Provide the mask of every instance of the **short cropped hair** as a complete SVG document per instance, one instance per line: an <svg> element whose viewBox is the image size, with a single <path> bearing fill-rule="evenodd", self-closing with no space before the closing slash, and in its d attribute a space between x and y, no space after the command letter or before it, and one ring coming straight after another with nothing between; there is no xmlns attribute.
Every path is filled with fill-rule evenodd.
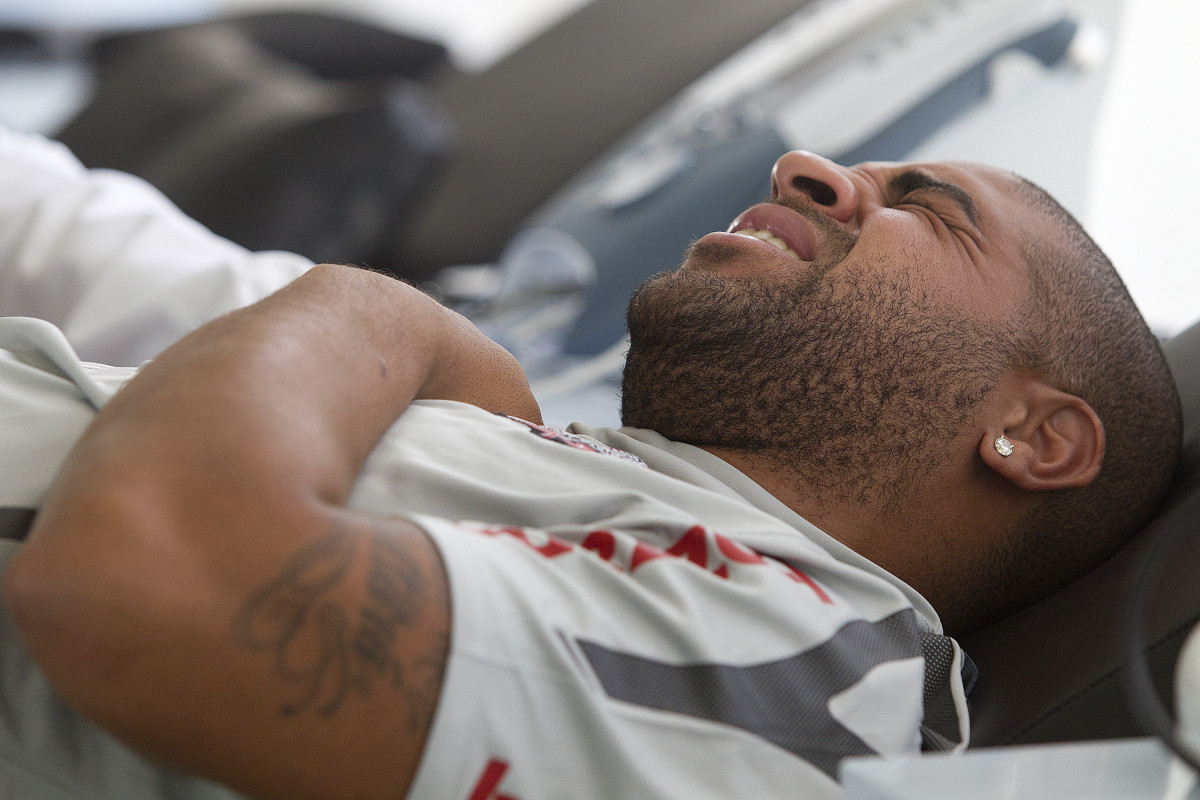
<svg viewBox="0 0 1200 800"><path fill-rule="evenodd" d="M1016 183L1023 198L1050 220L1062 235L1053 241L1026 240L1023 253L1032 277L1033 294L1023 338L1028 346L1027 365L1040 371L1061 389L1085 399L1098 415L1105 429L1106 450L1099 475L1088 487L1050 491L1024 520L1019 532L1026 558L1038 560L1041 586L1026 586L1031 599L1048 593L1102 562L1148 521L1168 489L1181 446L1182 414L1178 393L1158 340L1147 325L1110 260L1071 214L1041 188L1022 178ZM1059 564L1047 573L1046 562Z"/></svg>

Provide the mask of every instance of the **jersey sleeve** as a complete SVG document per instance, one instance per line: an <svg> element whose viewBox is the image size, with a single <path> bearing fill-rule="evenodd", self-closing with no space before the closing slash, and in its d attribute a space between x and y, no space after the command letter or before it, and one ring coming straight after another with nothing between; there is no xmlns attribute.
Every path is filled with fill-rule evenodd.
<svg viewBox="0 0 1200 800"><path fill-rule="evenodd" d="M188 332L223 313L254 302L293 280L311 266L310 260L285 252L253 253L210 232L178 210L162 194L140 178L114 171L85 169L63 145L32 134L17 133L0 128L0 316L26 316L44 319L59 327L84 360L120 366L137 366Z"/></svg>

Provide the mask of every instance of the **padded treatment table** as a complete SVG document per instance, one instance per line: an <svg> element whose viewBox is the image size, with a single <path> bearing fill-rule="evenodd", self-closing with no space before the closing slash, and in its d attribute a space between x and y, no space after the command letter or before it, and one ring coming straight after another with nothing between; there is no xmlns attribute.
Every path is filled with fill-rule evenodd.
<svg viewBox="0 0 1200 800"><path fill-rule="evenodd" d="M959 639L979 668L979 679L970 697L973 747L1132 737L1149 734L1136 721L1124 692L1124 623L1130 575L1142 566L1147 552L1167 536L1178 546L1168 569L1152 580L1143 648L1160 697L1171 707L1174 666L1185 636L1200 617L1200 581L1196 577L1200 556L1200 530L1200 326L1200 322L1167 342L1164 349L1180 390L1184 415L1184 446L1172 489L1154 519L1126 547L1081 579L1038 603Z"/></svg>

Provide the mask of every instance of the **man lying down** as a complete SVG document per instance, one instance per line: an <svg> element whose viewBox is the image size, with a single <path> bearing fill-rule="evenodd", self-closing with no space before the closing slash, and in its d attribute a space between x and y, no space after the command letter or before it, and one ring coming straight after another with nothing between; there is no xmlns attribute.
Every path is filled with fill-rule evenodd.
<svg viewBox="0 0 1200 800"><path fill-rule="evenodd" d="M14 486L3 504L41 508L25 541L5 543L2 780L22 797L219 797L226 791L194 774L257 798L292 798L837 797L837 764L846 756L955 749L965 744L972 665L950 637L1042 597L1106 558L1150 513L1166 486L1181 437L1179 403L1158 346L1109 263L1075 222L1041 190L1005 172L968 163L838 165L803 151L775 163L770 198L691 246L680 268L651 277L631 299L621 429L547 429L517 363L468 323L405 284L356 268L317 266L266 299L205 325L132 374L78 362L50 323L4 320L0 432ZM86 289L129 260L76 248L66 267ZM174 254L215 245L207 233L176 222ZM252 256L224 252L235 284L253 272ZM1 269L31 271L17 236ZM190 292L216 314L234 293ZM135 341L118 324L107 340ZM145 266L162 281L172 263Z"/></svg>

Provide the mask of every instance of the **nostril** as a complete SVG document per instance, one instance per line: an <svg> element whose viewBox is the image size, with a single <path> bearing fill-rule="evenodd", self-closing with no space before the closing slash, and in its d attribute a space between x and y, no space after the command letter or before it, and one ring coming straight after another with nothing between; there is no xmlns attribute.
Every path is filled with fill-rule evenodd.
<svg viewBox="0 0 1200 800"><path fill-rule="evenodd" d="M837 201L837 194L828 184L806 176L797 176L792 179L793 188L807 195L817 204L828 207L833 206Z"/></svg>

